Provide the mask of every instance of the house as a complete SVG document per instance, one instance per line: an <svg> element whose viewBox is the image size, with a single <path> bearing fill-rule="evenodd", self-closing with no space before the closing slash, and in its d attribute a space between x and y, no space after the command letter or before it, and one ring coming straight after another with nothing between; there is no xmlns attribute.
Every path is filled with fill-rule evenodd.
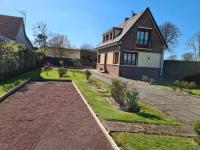
<svg viewBox="0 0 200 150"><path fill-rule="evenodd" d="M97 52L97 69L102 72L115 76L119 76L127 78L136 79L141 79L143 75L145 75L155 79L159 78L162 69L163 55L163 51L167 46L167 45L149 8L145 8L147 9L142 12L138 14L134 13L133 12L130 18L125 18L125 20L119 25L110 29L103 33L103 37L102 40L96 48Z"/></svg>
<svg viewBox="0 0 200 150"><path fill-rule="evenodd" d="M45 49L45 54L48 62L54 65L59 65L60 57L64 62L65 65L72 67L77 67L88 66L92 67L96 66L96 55L97 57L96 51L92 50L85 49L81 49L63 48L62 50L58 48L53 47L49 47Z"/></svg>
<svg viewBox="0 0 200 150"><path fill-rule="evenodd" d="M25 27L24 22L22 17L9 16L5 15L0 15L0 41L14 41L21 44L24 44L27 48L32 49L33 49L32 43L30 41L27 36L25 31Z"/></svg>

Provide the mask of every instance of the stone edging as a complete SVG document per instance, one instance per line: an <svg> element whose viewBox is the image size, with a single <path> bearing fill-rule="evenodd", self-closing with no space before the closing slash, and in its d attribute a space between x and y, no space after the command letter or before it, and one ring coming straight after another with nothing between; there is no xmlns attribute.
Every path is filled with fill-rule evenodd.
<svg viewBox="0 0 200 150"><path fill-rule="evenodd" d="M113 149L116 150L120 150L120 149L112 138L109 134L108 132L103 125L96 115L92 109L89 105L84 97L74 82L72 81L73 84L79 94L88 108L90 112L99 126L106 137L110 143Z"/></svg>
<svg viewBox="0 0 200 150"><path fill-rule="evenodd" d="M22 83L18 85L12 89L10 90L2 96L0 98L0 102L4 100L9 96L11 95L19 89L29 82L31 80L27 80Z"/></svg>
<svg viewBox="0 0 200 150"><path fill-rule="evenodd" d="M115 121L103 121L104 126L111 132L121 132L138 133L152 134L161 135L175 136L188 137L195 137L198 135L192 130L192 126L187 124L180 126L162 125L157 124L153 124L135 123L130 123Z"/></svg>

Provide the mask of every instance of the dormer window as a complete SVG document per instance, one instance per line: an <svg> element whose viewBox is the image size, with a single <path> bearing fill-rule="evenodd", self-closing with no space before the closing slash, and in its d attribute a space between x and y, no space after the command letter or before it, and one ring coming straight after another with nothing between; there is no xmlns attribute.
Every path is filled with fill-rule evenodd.
<svg viewBox="0 0 200 150"><path fill-rule="evenodd" d="M136 42L136 46L140 48L151 48L151 38L150 34L151 34L150 30L146 29L138 29L137 34Z"/></svg>
<svg viewBox="0 0 200 150"><path fill-rule="evenodd" d="M105 36L103 36L103 42L105 42Z"/></svg>
<svg viewBox="0 0 200 150"><path fill-rule="evenodd" d="M109 39L109 34L107 34L106 37L106 41L110 40Z"/></svg>
<svg viewBox="0 0 200 150"><path fill-rule="evenodd" d="M114 39L113 38L113 35L111 31L110 36L110 40Z"/></svg>

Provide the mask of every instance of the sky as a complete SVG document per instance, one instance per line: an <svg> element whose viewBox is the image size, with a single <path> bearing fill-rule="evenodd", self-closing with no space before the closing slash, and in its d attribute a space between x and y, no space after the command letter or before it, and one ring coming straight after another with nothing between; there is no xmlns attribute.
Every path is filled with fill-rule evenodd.
<svg viewBox="0 0 200 150"><path fill-rule="evenodd" d="M43 22L47 23L48 30L53 33L58 33L67 35L72 44L76 46L77 48L86 43L93 45L95 48L102 38L102 33L106 30L121 23L124 19L126 17L130 16L132 10L136 12L140 12L146 9L149 6L158 25L159 25L167 21L171 22L178 26L182 34L182 36L178 39L179 43L177 47L170 53L166 53L166 57L173 54L180 56L184 53L188 52L186 44L187 40L196 32L200 31L200 0L131 0L0 0L0 14L3 14L16 16L20 16L19 10L25 10L27 14L26 25L26 31L29 38L33 41L33 33L32 29L34 25L38 22Z"/></svg>

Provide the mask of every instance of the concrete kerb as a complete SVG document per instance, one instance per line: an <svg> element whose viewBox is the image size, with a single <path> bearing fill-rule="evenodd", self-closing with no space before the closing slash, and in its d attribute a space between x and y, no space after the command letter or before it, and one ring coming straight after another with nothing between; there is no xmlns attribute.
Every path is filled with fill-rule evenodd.
<svg viewBox="0 0 200 150"><path fill-rule="evenodd" d="M103 125L96 115L95 113L87 102L86 100L76 85L72 80L72 82L75 88L81 97L91 113L97 123L106 137L110 143L113 149L116 150L120 150L120 149L112 138L109 134L108 132Z"/></svg>

